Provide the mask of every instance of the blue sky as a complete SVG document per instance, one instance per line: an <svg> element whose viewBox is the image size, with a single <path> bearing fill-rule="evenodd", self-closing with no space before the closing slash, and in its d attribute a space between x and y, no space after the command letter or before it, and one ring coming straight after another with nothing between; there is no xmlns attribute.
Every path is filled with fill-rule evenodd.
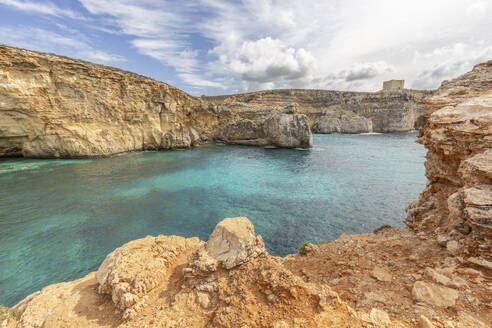
<svg viewBox="0 0 492 328"><path fill-rule="evenodd" d="M421 89L437 88L443 80L455 77L471 69L473 65L492 58L492 0L418 0L410 1L388 0L197 0L181 1L159 0L82 0L76 1L0 0L0 43L41 51L55 53L130 70L171 84L194 95L210 95L278 88L311 88L344 90L377 91L386 79L405 79L407 87Z"/></svg>

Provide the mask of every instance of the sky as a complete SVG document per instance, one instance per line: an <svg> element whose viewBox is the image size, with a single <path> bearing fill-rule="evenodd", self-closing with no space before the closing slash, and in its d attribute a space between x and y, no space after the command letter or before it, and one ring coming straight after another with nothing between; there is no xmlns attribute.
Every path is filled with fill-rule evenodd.
<svg viewBox="0 0 492 328"><path fill-rule="evenodd" d="M173 85L194 95L213 95L283 88L300 88L365 91L381 90L383 80L404 79L406 88L421 89L437 89L442 81L456 77L470 70L475 64L492 59L492 0L241 0L77 0L0 0L0 43L45 52L54 53L129 70Z"/></svg>

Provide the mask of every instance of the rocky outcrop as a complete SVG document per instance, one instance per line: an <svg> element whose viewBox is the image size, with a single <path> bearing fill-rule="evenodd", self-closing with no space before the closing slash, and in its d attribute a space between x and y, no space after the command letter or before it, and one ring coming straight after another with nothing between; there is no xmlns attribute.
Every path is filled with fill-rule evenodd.
<svg viewBox="0 0 492 328"><path fill-rule="evenodd" d="M192 255L191 267L204 271L215 271L219 265L227 269L231 269L241 264L248 262L252 259L266 252L261 236L255 236L254 227L252 223L245 217L240 217L236 218L229 218L225 219L218 224L212 233L207 243Z"/></svg>
<svg viewBox="0 0 492 328"><path fill-rule="evenodd" d="M342 112L338 112L330 110L324 110L318 120L313 127L313 132L325 134L340 133L345 133L349 134L358 133L364 133L373 132L371 120L357 115L355 113L348 111Z"/></svg>
<svg viewBox="0 0 492 328"><path fill-rule="evenodd" d="M308 148L312 147L312 136L308 120L306 116L296 112L296 107L288 105L284 107L274 106L251 106L240 103L231 103L226 106L235 114L239 117L234 120L223 120L219 127L219 133L217 139L234 144L265 146L271 145L280 147L291 148Z"/></svg>
<svg viewBox="0 0 492 328"><path fill-rule="evenodd" d="M91 274L73 282L53 285L29 297L13 308L17 315L8 322L9 327L44 327L75 326L94 327L109 326L132 327L156 326L161 327L241 327L245 325L252 327L363 327L360 315L344 303L329 287L307 283L284 268L279 260L268 255L259 236L255 236L253 226L247 218L229 218L219 223L206 244L202 244L196 238L188 239L180 237L149 237L131 242L109 254L95 275ZM213 269L195 273L197 254L203 252L218 265ZM101 316L101 311L109 311L106 317ZM391 319L386 315L387 324L392 324ZM104 294L112 294L110 301ZM193 255L186 259L194 249Z"/></svg>
<svg viewBox="0 0 492 328"><path fill-rule="evenodd" d="M246 105L283 106L290 104L297 104L299 112L304 114L308 117L313 133L349 133L370 132L371 128L375 132L409 131L419 127L425 122L423 107L425 97L431 95L434 91L423 91L406 89L393 91L367 92L356 92L342 91L289 89L287 90L271 90L242 94L210 97L202 96L201 98L207 102L215 104L242 103Z"/></svg>
<svg viewBox="0 0 492 328"><path fill-rule="evenodd" d="M219 106L207 104L167 84L126 71L50 54L46 54L0 45L0 156L51 157L84 157L105 156L130 151L184 148L219 139L228 141L228 122L237 123L238 133L250 133L241 143L260 146L269 145L281 147L310 147L309 138L311 134L309 126L303 123L307 119L300 114L287 113L266 115L259 109L251 110L247 118L242 117L227 105ZM254 132L244 131L255 125Z"/></svg>
<svg viewBox="0 0 492 328"><path fill-rule="evenodd" d="M430 231L436 234L441 245L454 253L464 256L479 256L483 257L480 263L484 265L492 260L492 106L492 60L474 67L472 71L450 81L444 81L436 94L426 100L425 106L427 122L420 132L419 140L428 150L426 165L427 185L419 200L412 203L407 207L408 216L405 221L412 228L419 231Z"/></svg>
<svg viewBox="0 0 492 328"><path fill-rule="evenodd" d="M194 238L171 236L148 237L130 242L109 254L96 272L75 281L51 285L29 296L11 309L5 309L3 327L244 327L414 327L421 327L422 321L431 327L486 327L491 320L488 299L490 295L483 268L474 269L464 264L430 238L403 228L388 227L373 234L343 235L335 241L316 245L307 244L305 255L290 255L284 258L270 256L264 248L261 237L256 235L252 223L244 217L225 219L218 224L206 243Z"/></svg>

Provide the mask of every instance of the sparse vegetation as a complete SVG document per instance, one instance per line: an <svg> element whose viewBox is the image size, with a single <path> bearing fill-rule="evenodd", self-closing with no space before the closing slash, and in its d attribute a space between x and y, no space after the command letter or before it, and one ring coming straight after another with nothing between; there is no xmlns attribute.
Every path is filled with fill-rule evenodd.
<svg viewBox="0 0 492 328"><path fill-rule="evenodd" d="M257 113L249 111L247 112L238 112L238 113L241 118L245 118L250 120L255 119L253 118L257 115L255 114Z"/></svg>
<svg viewBox="0 0 492 328"><path fill-rule="evenodd" d="M391 228L391 226L389 225L383 225L373 231L374 234L376 234L384 230L385 229Z"/></svg>
<svg viewBox="0 0 492 328"><path fill-rule="evenodd" d="M307 247L309 244L309 242L305 242L301 244L298 249L298 254L302 255L306 255L307 253Z"/></svg>

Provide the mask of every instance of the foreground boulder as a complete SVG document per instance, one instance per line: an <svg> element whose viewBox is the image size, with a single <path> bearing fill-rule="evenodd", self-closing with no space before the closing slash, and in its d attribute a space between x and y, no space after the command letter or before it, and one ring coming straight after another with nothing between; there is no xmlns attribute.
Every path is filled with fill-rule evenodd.
<svg viewBox="0 0 492 328"><path fill-rule="evenodd" d="M253 224L246 217L239 217L237 218L229 218L225 219L218 224L205 245L192 255L191 262L193 267L196 267L205 271L216 271L218 264L227 269L231 269L241 264L245 263L262 254L267 254L261 236L255 236Z"/></svg>

